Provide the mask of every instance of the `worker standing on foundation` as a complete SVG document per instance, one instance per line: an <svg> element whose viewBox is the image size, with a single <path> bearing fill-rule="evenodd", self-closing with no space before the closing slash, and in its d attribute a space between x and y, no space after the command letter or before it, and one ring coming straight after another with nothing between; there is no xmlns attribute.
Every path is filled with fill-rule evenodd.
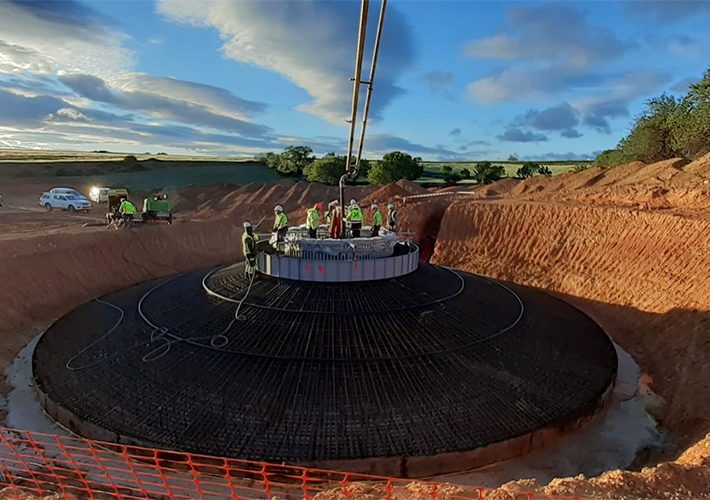
<svg viewBox="0 0 710 500"><path fill-rule="evenodd" d="M320 217L319 212L322 208L322 204L317 204L312 208L307 211L306 229L308 229L309 237L315 239L317 236L317 230L320 225Z"/></svg>
<svg viewBox="0 0 710 500"><path fill-rule="evenodd" d="M339 204L337 200L331 201L332 209L329 224L329 230L328 237L331 238L340 239L342 235L342 209Z"/></svg>
<svg viewBox="0 0 710 500"><path fill-rule="evenodd" d="M387 224L387 228L391 231L396 232L398 223L398 214L393 204L388 204Z"/></svg>
<svg viewBox="0 0 710 500"><path fill-rule="evenodd" d="M378 204L374 204L370 207L373 211L372 235L372 237L379 237L379 231L382 225L383 220L382 215L378 208Z"/></svg>
<svg viewBox="0 0 710 500"><path fill-rule="evenodd" d="M277 205L274 209L275 217L273 228L272 239L275 237L274 246L277 252L283 252L285 237L288 230L288 219L281 206Z"/></svg>
<svg viewBox="0 0 710 500"><path fill-rule="evenodd" d="M248 221L243 224L244 228L244 232L242 236L242 247L245 258L245 274L247 278L253 278L256 270L256 242L258 241L259 237L254 231L252 224Z"/></svg>
<svg viewBox="0 0 710 500"><path fill-rule="evenodd" d="M355 204L351 204L347 219L350 223L352 236L354 238L359 238L361 230L363 218L363 214L362 211L357 203L353 203Z"/></svg>

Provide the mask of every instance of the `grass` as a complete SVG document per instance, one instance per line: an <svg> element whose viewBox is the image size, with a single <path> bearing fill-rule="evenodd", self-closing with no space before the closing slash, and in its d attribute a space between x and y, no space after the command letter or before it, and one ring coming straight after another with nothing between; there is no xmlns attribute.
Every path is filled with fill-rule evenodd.
<svg viewBox="0 0 710 500"><path fill-rule="evenodd" d="M467 167L471 172L473 168L478 162L423 162L425 172L425 176L432 174L440 174L441 168L446 165L451 166L454 172L458 172ZM538 162L550 169L554 175L567 172L571 170L578 165L588 165L593 162L582 161L580 162ZM506 176L510 177L514 177L517 171L523 164L523 162L492 161L491 163L495 165L501 165L505 167Z"/></svg>

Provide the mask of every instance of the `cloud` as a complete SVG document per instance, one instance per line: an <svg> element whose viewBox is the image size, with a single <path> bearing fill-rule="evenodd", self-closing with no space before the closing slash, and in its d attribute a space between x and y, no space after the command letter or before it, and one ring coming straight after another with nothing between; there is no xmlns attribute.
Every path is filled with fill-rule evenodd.
<svg viewBox="0 0 710 500"><path fill-rule="evenodd" d="M460 128L455 128L448 134L455 137L460 137L462 132Z"/></svg>
<svg viewBox="0 0 710 500"><path fill-rule="evenodd" d="M349 79L353 75L359 6L358 2L329 2L317 0L305 0L297 2L227 2L211 0L190 3L170 0L161 0L158 4L159 12L174 21L205 27L215 27L224 41L222 52L229 58L280 73L307 92L314 101L298 106L299 110L321 117L334 124L344 125L344 121L349 115L352 85ZM395 98L404 92L396 84L401 73L412 65L414 58L414 32L396 7L389 6L383 32L371 112L372 119L381 119L383 109ZM369 67L375 30L371 28L363 68L366 76ZM374 25L378 12L372 8L370 26Z"/></svg>
<svg viewBox="0 0 710 500"><path fill-rule="evenodd" d="M583 136L584 135L574 129L569 129L561 131L560 134L562 137L567 138L573 139L574 138L579 138Z"/></svg>
<svg viewBox="0 0 710 500"><path fill-rule="evenodd" d="M577 154L572 152L562 153L548 153L529 155L523 157L522 160L527 161L582 161L593 160L601 151L596 151L589 154Z"/></svg>
<svg viewBox="0 0 710 500"><path fill-rule="evenodd" d="M39 128L43 119L49 115L56 112L60 109L66 107L66 103L60 99L46 96L32 97L27 97L4 90L0 90L0 124L6 125L30 127L34 126Z"/></svg>
<svg viewBox="0 0 710 500"><path fill-rule="evenodd" d="M701 79L693 77L689 77L680 80L673 84L670 88L671 91L678 94L684 94L688 92L690 86L699 82Z"/></svg>
<svg viewBox="0 0 710 500"><path fill-rule="evenodd" d="M252 137L264 135L270 131L268 127L214 111L222 104L225 111L245 111L253 113L261 109L263 105L237 98L224 90L202 84L140 74L126 76L129 85L124 85L124 89L137 89L139 84L142 90L121 90L109 88L105 81L95 76L78 74L60 76L60 81L79 94L93 101L105 103L122 109L143 113L153 118L199 125ZM194 89L194 95L186 95L190 89ZM162 91L169 95L161 95L158 91Z"/></svg>
<svg viewBox="0 0 710 500"><path fill-rule="evenodd" d="M430 71L423 76L424 80L432 91L438 90L453 83L454 77L453 73L449 72L439 71Z"/></svg>
<svg viewBox="0 0 710 500"><path fill-rule="evenodd" d="M502 135L498 135L497 138L502 141L513 142L544 142L548 141L548 137L543 134L539 134L529 131L524 131L518 128L508 128Z"/></svg>
<svg viewBox="0 0 710 500"><path fill-rule="evenodd" d="M589 24L585 14L572 5L555 4L522 4L509 7L506 13L507 21L506 28L512 31L521 33L519 37L506 34L497 34L491 37L470 42L464 46L464 55L473 58L566 60L571 66L586 68L593 64L599 64L618 59L633 44L620 40L610 28Z"/></svg>
<svg viewBox="0 0 710 500"><path fill-rule="evenodd" d="M667 51L673 56L685 59L700 59L703 55L704 51L698 40L692 37L684 35L672 37L667 41Z"/></svg>
<svg viewBox="0 0 710 500"><path fill-rule="evenodd" d="M467 86L469 97L486 104L509 100L539 100L561 91L589 85L589 73L611 62L620 60L627 51L635 47L634 43L622 40L609 28L591 24L585 14L572 5L558 3L551 4L518 4L509 6L506 12L507 21L502 28L510 33L499 33L487 38L468 42L463 49L464 55L471 58L498 59L516 64L496 68Z"/></svg>
<svg viewBox="0 0 710 500"><path fill-rule="evenodd" d="M538 130L547 131L554 131L570 129L576 126L579 122L578 113L568 102L564 101L557 105L541 110L529 109L523 116L516 118L515 123L519 126L530 127Z"/></svg>
<svg viewBox="0 0 710 500"><path fill-rule="evenodd" d="M50 74L63 70L98 75L106 75L126 70L132 63L133 53L122 47L122 42L128 38L114 29L114 23L82 3L71 1L6 1L0 1L0 37L2 41L0 71L14 73L28 71L38 74Z"/></svg>
<svg viewBox="0 0 710 500"><path fill-rule="evenodd" d="M611 133L609 119L629 116L628 106L631 100L653 93L662 88L670 82L672 75L665 70L653 69L632 69L620 76L610 79L606 89L583 98L571 105L583 115L582 122L586 125L594 128L603 133Z"/></svg>
<svg viewBox="0 0 710 500"><path fill-rule="evenodd" d="M381 155L393 151L402 151L417 156L423 155L431 158L447 160L461 159L465 157L460 153L448 149L440 145L434 147L430 147L415 143L403 138L388 134L376 134L369 137L365 144L365 149L369 155Z"/></svg>
<svg viewBox="0 0 710 500"><path fill-rule="evenodd" d="M625 1L622 4L627 15L631 17L639 17L646 21L651 20L659 24L672 24L690 18L697 19L703 17L707 17L710 12L710 3L700 0L680 0L666 1L662 0L644 1L634 0L636 1Z"/></svg>

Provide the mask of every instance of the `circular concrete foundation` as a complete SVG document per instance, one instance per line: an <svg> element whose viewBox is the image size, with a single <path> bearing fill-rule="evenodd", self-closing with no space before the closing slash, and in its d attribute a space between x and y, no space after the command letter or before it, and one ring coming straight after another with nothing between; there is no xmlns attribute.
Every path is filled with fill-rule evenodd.
<svg viewBox="0 0 710 500"><path fill-rule="evenodd" d="M244 459L334 468L385 475L417 477L469 469L516 456L541 446L567 428L578 426L601 406L616 376L617 358L612 342L592 320L573 307L542 292L426 264L410 275L374 282L334 283L302 282L259 276L249 290L241 264L217 271L190 273L138 285L85 304L55 323L38 342L33 359L34 376L44 408L54 419L87 438Z"/></svg>

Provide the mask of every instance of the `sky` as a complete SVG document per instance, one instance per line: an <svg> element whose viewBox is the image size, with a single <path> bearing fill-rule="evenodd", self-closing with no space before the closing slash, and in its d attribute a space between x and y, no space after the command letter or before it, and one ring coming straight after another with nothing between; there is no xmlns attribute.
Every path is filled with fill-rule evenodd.
<svg viewBox="0 0 710 500"><path fill-rule="evenodd" d="M294 145L309 145L316 154L346 153L360 6L360 0L154 0L90 1L0 0L0 148L232 156L249 156ZM617 145L649 98L665 93L682 96L710 65L710 0L542 2L411 0L388 1L364 147L365 156L373 159L396 149L434 161L505 160L511 154L530 160L581 160ZM371 0L363 79L368 75L381 1Z"/></svg>

